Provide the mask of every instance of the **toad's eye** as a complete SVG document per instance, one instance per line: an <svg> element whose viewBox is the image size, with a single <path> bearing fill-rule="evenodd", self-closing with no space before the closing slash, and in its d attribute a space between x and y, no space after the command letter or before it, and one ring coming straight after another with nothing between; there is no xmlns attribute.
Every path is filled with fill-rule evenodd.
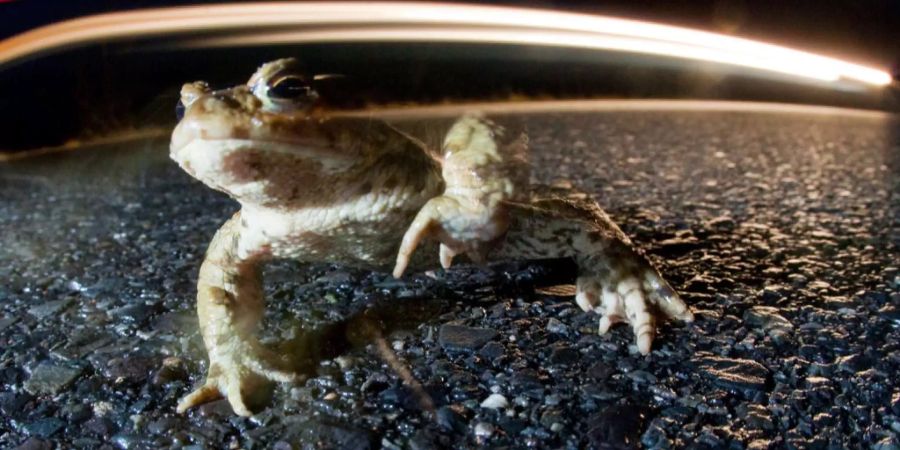
<svg viewBox="0 0 900 450"><path fill-rule="evenodd" d="M257 80L252 86L253 94L262 101L266 109L274 112L287 113L308 110L315 104L319 97L318 93L312 87L310 81L301 75L293 73L277 73L266 79Z"/></svg>
<svg viewBox="0 0 900 450"><path fill-rule="evenodd" d="M278 79L271 83L267 93L269 97L275 99L308 101L312 102L318 97L317 93L313 90L307 81L302 78L297 76L289 75Z"/></svg>

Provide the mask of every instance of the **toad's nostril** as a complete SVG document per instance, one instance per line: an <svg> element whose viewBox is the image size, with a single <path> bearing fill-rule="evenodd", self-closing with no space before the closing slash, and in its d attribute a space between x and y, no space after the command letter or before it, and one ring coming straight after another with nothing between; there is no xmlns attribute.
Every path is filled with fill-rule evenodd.
<svg viewBox="0 0 900 450"><path fill-rule="evenodd" d="M175 110L176 119L180 121L183 117L186 109L184 103L180 100L179 100L176 105Z"/></svg>
<svg viewBox="0 0 900 450"><path fill-rule="evenodd" d="M237 109L241 108L241 104L231 93L231 91L218 91L214 93L213 98L219 102L225 107L232 109Z"/></svg>

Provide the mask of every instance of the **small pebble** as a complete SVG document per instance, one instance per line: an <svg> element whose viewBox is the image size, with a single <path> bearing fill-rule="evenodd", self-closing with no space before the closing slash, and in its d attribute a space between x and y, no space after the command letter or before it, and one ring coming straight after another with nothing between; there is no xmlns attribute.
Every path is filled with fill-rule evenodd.
<svg viewBox="0 0 900 450"><path fill-rule="evenodd" d="M494 426L488 423L484 422L480 422L476 424L474 432L477 439L483 440L487 440L493 435L495 430Z"/></svg>
<svg viewBox="0 0 900 450"><path fill-rule="evenodd" d="M480 406L484 408L493 409L504 408L508 407L508 402L505 396L496 393L490 395L484 400L482 402Z"/></svg>

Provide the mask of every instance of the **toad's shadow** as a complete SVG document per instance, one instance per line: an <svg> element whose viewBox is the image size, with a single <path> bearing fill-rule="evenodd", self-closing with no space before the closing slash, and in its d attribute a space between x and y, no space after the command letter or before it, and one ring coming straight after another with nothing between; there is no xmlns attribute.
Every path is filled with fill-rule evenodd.
<svg viewBox="0 0 900 450"><path fill-rule="evenodd" d="M291 369L302 375L313 375L320 363L374 343L396 331L412 329L452 311L455 304L462 304L466 306L482 306L493 305L503 298L533 295L537 288L574 282L572 274L577 273L577 268L571 258L539 261L493 264L484 269L469 267L449 271L423 291L422 295L406 298L380 298L362 302L344 318L314 329L305 329L294 337L278 343L276 351L287 359Z"/></svg>

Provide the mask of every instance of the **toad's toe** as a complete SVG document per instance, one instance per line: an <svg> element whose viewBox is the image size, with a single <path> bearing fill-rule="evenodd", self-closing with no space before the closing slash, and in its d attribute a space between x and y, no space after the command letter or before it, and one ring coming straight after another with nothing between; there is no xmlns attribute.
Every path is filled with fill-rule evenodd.
<svg viewBox="0 0 900 450"><path fill-rule="evenodd" d="M441 266L445 269L449 269L451 267L453 258L458 254L455 250L443 243L441 243L439 249L439 257Z"/></svg>
<svg viewBox="0 0 900 450"><path fill-rule="evenodd" d="M230 346L221 351L210 354L210 368L204 385L182 399L176 409L180 414L191 408L225 397L237 415L248 416L253 414L252 407L266 404L272 391L273 381L284 382L296 382L300 376L288 368L288 364L271 352L262 347L254 340L235 340Z"/></svg>
<svg viewBox="0 0 900 450"><path fill-rule="evenodd" d="M207 383L192 392L179 401L176 410L179 413L183 413L194 407L217 400L223 397L223 395L219 390L218 385Z"/></svg>
<svg viewBox="0 0 900 450"><path fill-rule="evenodd" d="M694 318L693 314L688 306L668 283L654 270L648 268L643 275L643 288L647 295L648 300L664 314L667 318L688 322L692 322Z"/></svg>
<svg viewBox="0 0 900 450"><path fill-rule="evenodd" d="M616 292L609 288L603 288L601 298L601 304L596 307L595 311L601 314L599 326L599 334L606 334L612 326L617 323L625 321L625 312L620 298Z"/></svg>
<svg viewBox="0 0 900 450"><path fill-rule="evenodd" d="M600 304L601 298L601 286L596 278L592 276L582 276L577 278L576 283L576 294L575 298L577 305L584 311L592 311Z"/></svg>
<svg viewBox="0 0 900 450"><path fill-rule="evenodd" d="M631 325L634 332L638 349L643 354L647 354L650 350L652 341L655 335L655 323L654 316L650 313L643 289L636 278L630 277L620 282L616 288L616 292L623 304L628 321Z"/></svg>

